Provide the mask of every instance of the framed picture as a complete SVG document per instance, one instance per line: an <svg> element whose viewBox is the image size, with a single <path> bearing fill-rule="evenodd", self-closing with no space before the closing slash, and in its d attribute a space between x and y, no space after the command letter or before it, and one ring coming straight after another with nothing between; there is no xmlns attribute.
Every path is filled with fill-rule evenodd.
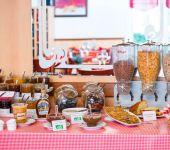
<svg viewBox="0 0 170 150"><path fill-rule="evenodd" d="M55 12L55 17L86 17L87 15L87 0L55 0L55 9L54 14Z"/></svg>

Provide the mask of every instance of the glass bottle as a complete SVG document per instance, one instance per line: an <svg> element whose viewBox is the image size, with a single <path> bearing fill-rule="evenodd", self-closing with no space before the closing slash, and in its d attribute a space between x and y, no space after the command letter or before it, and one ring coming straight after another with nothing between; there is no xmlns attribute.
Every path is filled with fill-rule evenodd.
<svg viewBox="0 0 170 150"><path fill-rule="evenodd" d="M89 108L89 103L91 106L92 112L100 112L103 108L103 107L105 104L105 96L103 90L103 88L96 82L89 82L83 87L82 98L83 102L84 100L84 104L86 108Z"/></svg>
<svg viewBox="0 0 170 150"><path fill-rule="evenodd" d="M72 85L66 84L67 85L63 85L59 87L55 90L54 96L56 101L56 105L58 105L58 111L61 112L62 112L63 109L67 108L71 108L76 107L77 103L77 99L78 93L74 87Z"/></svg>
<svg viewBox="0 0 170 150"><path fill-rule="evenodd" d="M50 105L49 100L46 95L46 91L44 87L42 90L41 88L41 98L37 101L36 106L36 111L38 118L46 118L46 115L49 113L50 109Z"/></svg>

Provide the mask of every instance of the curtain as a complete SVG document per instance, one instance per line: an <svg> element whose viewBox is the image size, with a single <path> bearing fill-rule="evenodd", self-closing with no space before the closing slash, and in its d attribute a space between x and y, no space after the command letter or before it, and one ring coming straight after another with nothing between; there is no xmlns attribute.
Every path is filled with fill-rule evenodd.
<svg viewBox="0 0 170 150"><path fill-rule="evenodd" d="M55 0L55 7L59 8L63 8L67 6L73 5L77 7L85 7L86 3L86 0Z"/></svg>
<svg viewBox="0 0 170 150"><path fill-rule="evenodd" d="M157 5L158 7L158 0L130 0L130 6L131 8L135 8L143 11L146 11L156 7ZM166 0L169 1L170 1L170 0Z"/></svg>
<svg viewBox="0 0 170 150"><path fill-rule="evenodd" d="M166 4L167 8L170 8L170 0L166 0Z"/></svg>

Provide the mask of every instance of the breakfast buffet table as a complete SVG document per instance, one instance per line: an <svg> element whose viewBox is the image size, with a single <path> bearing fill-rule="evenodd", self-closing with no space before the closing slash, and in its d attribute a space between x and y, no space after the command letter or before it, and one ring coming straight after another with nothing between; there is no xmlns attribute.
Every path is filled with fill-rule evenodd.
<svg viewBox="0 0 170 150"><path fill-rule="evenodd" d="M78 124L69 126L67 131L56 131L58 132L51 131L43 127L43 122L38 121L32 125L23 127L18 127L16 131L9 131L5 128L4 130L0 132L0 150L18 150L24 149L28 150L37 149L41 150L46 149L54 149L61 150L59 149L84 150L82 149L98 150L111 149L109 150L119 149L126 150L124 149L131 150L133 149L138 150L148 150L152 149L157 150L165 150L170 148L170 138L167 120L166 118L161 118L156 121L145 123L140 124L142 125L131 127L127 127L122 125L115 122L106 122L106 126L102 129L90 131L86 130L80 128ZM9 118L0 118L5 121Z"/></svg>

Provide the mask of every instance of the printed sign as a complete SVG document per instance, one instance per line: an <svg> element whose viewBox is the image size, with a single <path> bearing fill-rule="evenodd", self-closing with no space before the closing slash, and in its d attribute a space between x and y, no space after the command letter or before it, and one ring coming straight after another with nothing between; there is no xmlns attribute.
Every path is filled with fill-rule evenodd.
<svg viewBox="0 0 170 150"><path fill-rule="evenodd" d="M54 131L60 131L68 129L66 127L66 120L54 120L56 121L52 121L53 132Z"/></svg>

